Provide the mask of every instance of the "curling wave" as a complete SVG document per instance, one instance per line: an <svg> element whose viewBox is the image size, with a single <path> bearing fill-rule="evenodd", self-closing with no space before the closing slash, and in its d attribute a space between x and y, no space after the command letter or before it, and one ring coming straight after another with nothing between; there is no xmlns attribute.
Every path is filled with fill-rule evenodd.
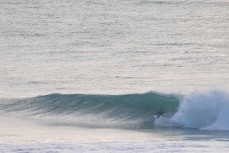
<svg viewBox="0 0 229 153"><path fill-rule="evenodd" d="M146 128L152 128L154 120L153 116L159 109L163 108L167 112L166 115L171 116L176 112L179 105L179 99L176 97L178 96L161 94L157 93L149 92L150 93L138 94L114 95L98 95L76 94L52 94L48 95L22 99L15 99L1 100L0 105L0 109L1 113L6 113L19 116L29 116L29 118L34 118L38 119L45 120L50 124L54 125L73 126L94 127L115 128L129 128L133 129Z"/></svg>
<svg viewBox="0 0 229 153"><path fill-rule="evenodd" d="M53 94L21 99L16 99L0 100L0 113L35 119L52 125L65 126L77 126L91 128L115 128L138 129L150 129L155 127L153 126L177 126L187 128L192 128L208 130L229 130L229 93L219 90L212 90L205 92L194 92L191 94L186 96L178 95L172 95L149 92L142 94L110 95L99 95L77 94ZM154 114L162 108L166 111L165 115L157 119L154 119Z"/></svg>

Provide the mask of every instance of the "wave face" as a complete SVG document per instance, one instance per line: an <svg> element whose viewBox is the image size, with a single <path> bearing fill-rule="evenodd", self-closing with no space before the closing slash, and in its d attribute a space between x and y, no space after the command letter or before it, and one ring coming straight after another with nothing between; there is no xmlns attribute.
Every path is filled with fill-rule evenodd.
<svg viewBox="0 0 229 153"><path fill-rule="evenodd" d="M174 122L180 126L192 128L194 128L212 130L229 130L229 94L226 92L219 90L210 90L212 91L202 92L195 92L188 96L184 98L179 107L179 109L176 114L172 117L170 121Z"/></svg>
<svg viewBox="0 0 229 153"><path fill-rule="evenodd" d="M117 128L127 128L136 129L143 128L145 129L152 128L154 120L153 116L156 112L162 108L166 111L166 116L172 117L177 110L179 104L179 100L177 96L171 95L167 95L149 92L150 93L138 94L116 95L98 95L76 94L52 94L48 95L22 99L15 99L1 100L0 105L0 112L19 116L39 119L53 125L92 127Z"/></svg>
<svg viewBox="0 0 229 153"><path fill-rule="evenodd" d="M0 114L8 114L16 116L34 119L55 126L74 126L92 128L114 128L137 129L150 129L156 126L175 126L187 128L193 128L207 130L229 130L229 93L219 90L213 90L205 92L193 92L192 94L185 96L169 95L150 92L142 94L110 95L99 95L77 94L53 94L29 98L19 99L0 100ZM161 109L164 109L166 113L163 117L155 120L153 116Z"/></svg>

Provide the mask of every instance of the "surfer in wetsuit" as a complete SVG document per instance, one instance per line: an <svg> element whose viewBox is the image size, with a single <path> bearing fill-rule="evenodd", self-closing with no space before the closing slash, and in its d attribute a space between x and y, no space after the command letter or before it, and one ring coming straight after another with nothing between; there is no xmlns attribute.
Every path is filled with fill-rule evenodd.
<svg viewBox="0 0 229 153"><path fill-rule="evenodd" d="M156 113L157 117L158 118L166 112L162 111L164 110L162 109Z"/></svg>

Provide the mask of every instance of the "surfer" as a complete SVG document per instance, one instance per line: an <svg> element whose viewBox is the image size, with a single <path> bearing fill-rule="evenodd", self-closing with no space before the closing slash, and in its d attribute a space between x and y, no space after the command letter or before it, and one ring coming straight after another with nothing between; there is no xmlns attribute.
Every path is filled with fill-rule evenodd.
<svg viewBox="0 0 229 153"><path fill-rule="evenodd" d="M156 113L157 117L158 118L166 112L162 111L164 110L162 109Z"/></svg>

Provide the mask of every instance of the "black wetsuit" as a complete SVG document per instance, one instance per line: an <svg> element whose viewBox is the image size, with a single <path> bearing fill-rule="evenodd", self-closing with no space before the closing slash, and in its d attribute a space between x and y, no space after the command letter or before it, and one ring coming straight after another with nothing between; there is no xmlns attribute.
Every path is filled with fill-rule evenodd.
<svg viewBox="0 0 229 153"><path fill-rule="evenodd" d="M163 116L164 112L162 109L158 112L157 112L156 116L157 114L157 118L159 118L162 114Z"/></svg>

